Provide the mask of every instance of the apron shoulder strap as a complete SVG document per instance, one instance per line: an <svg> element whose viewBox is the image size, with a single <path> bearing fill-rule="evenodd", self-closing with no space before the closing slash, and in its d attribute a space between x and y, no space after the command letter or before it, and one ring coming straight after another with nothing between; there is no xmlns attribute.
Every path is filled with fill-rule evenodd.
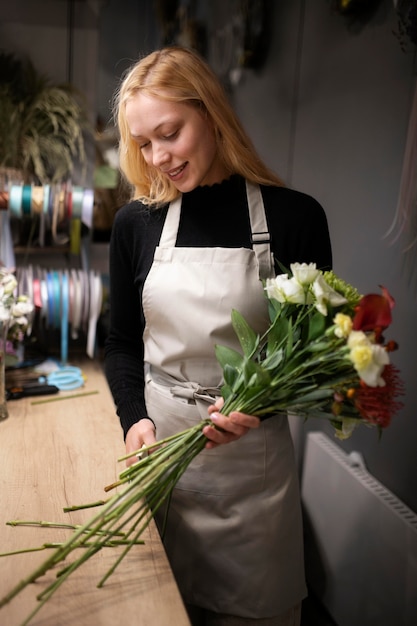
<svg viewBox="0 0 417 626"><path fill-rule="evenodd" d="M175 200L170 203L167 213L159 243L159 247L168 248L174 248L176 243L178 229L181 212L182 194L180 194Z"/></svg>
<svg viewBox="0 0 417 626"><path fill-rule="evenodd" d="M260 279L272 278L275 274L274 269L274 260L271 251L271 239L267 223L262 196L259 185L246 181L246 187L252 235L252 243L259 267L259 275Z"/></svg>

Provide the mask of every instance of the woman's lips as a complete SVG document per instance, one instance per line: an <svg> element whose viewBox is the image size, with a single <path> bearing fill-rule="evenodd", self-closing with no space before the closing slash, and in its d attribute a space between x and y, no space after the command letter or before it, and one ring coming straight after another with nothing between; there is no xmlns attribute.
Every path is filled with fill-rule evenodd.
<svg viewBox="0 0 417 626"><path fill-rule="evenodd" d="M171 170L165 173L168 175L170 179L175 180L179 178L184 170L187 164L188 163L184 163L184 164L177 168Z"/></svg>

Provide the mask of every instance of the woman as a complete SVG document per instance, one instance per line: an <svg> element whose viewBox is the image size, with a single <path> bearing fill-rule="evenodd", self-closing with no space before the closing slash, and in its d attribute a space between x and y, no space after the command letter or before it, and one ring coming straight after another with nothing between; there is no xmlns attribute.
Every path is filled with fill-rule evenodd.
<svg viewBox="0 0 417 626"><path fill-rule="evenodd" d="M234 307L260 332L269 324L261 279L275 275L280 261L286 268L293 262L315 262L320 269L331 267L331 251L326 217L320 205L309 196L285 188L279 179L263 164L229 104L219 82L206 63L190 50L174 47L154 52L134 65L120 85L115 108L120 135L120 167L133 188L133 201L117 213L113 229L110 254L111 320L106 349L106 373L124 432L127 453L190 426L209 412L214 425L206 428L207 445L176 486L170 505L163 543L193 624L297 624L305 591L300 501L293 449L286 416L278 416L261 422L255 417L233 412L228 418L221 414L221 371L214 354L215 343L239 348L229 317Z"/></svg>

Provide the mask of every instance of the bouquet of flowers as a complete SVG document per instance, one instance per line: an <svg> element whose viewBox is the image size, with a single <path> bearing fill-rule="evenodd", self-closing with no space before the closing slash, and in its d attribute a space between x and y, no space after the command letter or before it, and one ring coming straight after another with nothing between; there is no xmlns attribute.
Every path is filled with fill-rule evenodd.
<svg viewBox="0 0 417 626"><path fill-rule="evenodd" d="M381 294L371 294L361 297L357 290L331 272L321 272L312 264L292 264L291 270L265 282L265 291L269 306L270 324L264 335L256 334L239 312L232 310L232 323L241 347L241 353L224 346L216 346L216 356L224 375L222 414L228 415L236 410L265 419L285 410L303 418L322 417L332 424L337 437L346 439L359 424L374 426L380 431L388 426L393 416L402 406L397 397L404 392L397 368L390 362L389 353L397 347L394 341L386 342L383 333L390 324L394 300L385 288ZM25 625L67 578L84 562L104 547L124 546L113 566L97 584L101 587L132 547L141 542L141 535L160 506L168 500L174 487L188 466L204 447L207 440L202 431L212 421L208 418L195 426L133 453L139 460L121 473L117 482L104 488L107 493L117 487L124 487L109 499L68 509L100 507L99 511L83 526L73 527L72 535L62 544L46 544L37 549L49 549L52 553L39 567L10 591L0 602L0 607L7 603L28 585L62 562L80 546L85 550L70 564L61 566L54 581L39 594L37 606L28 618ZM13 525L39 523L39 522L8 522Z"/></svg>
<svg viewBox="0 0 417 626"><path fill-rule="evenodd" d="M6 325L7 331L7 336L12 340L14 339L21 340L28 329L30 325L30 315L34 310L33 304L27 295L22 294L15 296L16 289L18 284L14 274L4 268L0 268L0 323Z"/></svg>

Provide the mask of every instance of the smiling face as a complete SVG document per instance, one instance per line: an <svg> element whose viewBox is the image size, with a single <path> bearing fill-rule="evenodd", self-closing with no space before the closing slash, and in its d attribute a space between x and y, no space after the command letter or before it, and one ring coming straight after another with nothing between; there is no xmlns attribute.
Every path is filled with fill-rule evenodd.
<svg viewBox="0 0 417 626"><path fill-rule="evenodd" d="M213 128L211 124L200 110L190 104L165 100L138 92L126 102L126 119L132 137L137 143L147 164L156 168L173 183L180 192L187 192L201 185L211 185L221 181L227 177L227 170L219 160Z"/></svg>

